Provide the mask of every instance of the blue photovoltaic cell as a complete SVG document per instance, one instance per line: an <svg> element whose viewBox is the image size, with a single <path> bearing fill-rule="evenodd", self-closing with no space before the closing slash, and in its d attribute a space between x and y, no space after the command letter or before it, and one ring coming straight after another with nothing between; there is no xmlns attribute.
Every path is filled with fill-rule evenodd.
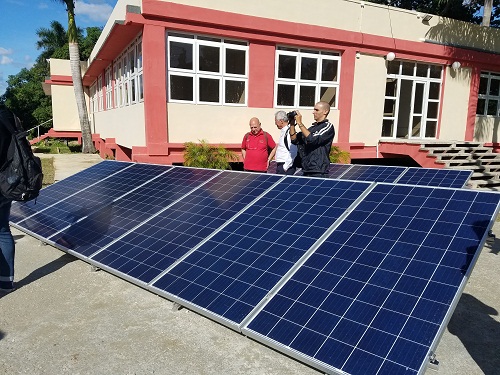
<svg viewBox="0 0 500 375"><path fill-rule="evenodd" d="M297 261L336 220L368 187L369 183L294 177L286 177L251 206L154 283L153 287L182 299L230 322L240 323Z"/></svg>
<svg viewBox="0 0 500 375"><path fill-rule="evenodd" d="M167 206L220 172L213 170L176 167L171 170L159 176L138 189L109 202L93 212L86 218L50 238L55 243L85 256L89 256L138 225L149 219L153 215L159 212Z"/></svg>
<svg viewBox="0 0 500 375"><path fill-rule="evenodd" d="M462 285L471 270L471 263L498 208L500 195L486 192L380 184L373 189L318 248L242 331L261 341L280 344L275 346L280 350L301 352L304 360L332 371L341 370L351 374L417 374L427 363L429 350L446 318L450 305L460 297Z"/></svg>
<svg viewBox="0 0 500 375"><path fill-rule="evenodd" d="M471 170L438 169L427 168L408 168L406 172L395 182L401 184L420 185L440 187L461 188L466 184L472 174Z"/></svg>
<svg viewBox="0 0 500 375"><path fill-rule="evenodd" d="M339 177L344 180L369 181L376 182L385 182L390 183L396 181L399 177L406 169L405 167L385 166L363 165L352 165L348 170Z"/></svg>
<svg viewBox="0 0 500 375"><path fill-rule="evenodd" d="M350 164L344 164L330 163L329 168L328 174L328 178L338 178L353 166ZM294 174L298 176L303 176L303 171L304 170L300 169ZM371 181L369 180L364 180L367 181Z"/></svg>
<svg viewBox="0 0 500 375"><path fill-rule="evenodd" d="M281 178L281 176L240 172L229 172L225 171L187 196L119 240L92 257L93 260L136 279L148 283L213 232L258 196L268 189Z"/></svg>
<svg viewBox="0 0 500 375"><path fill-rule="evenodd" d="M26 218L62 200L83 189L87 188L91 185L107 177L112 174L132 165L131 163L111 161L102 161L74 175L67 179L62 180L42 189L39 196L34 200L26 202L13 202L10 215L10 222L17 223Z"/></svg>
<svg viewBox="0 0 500 375"><path fill-rule="evenodd" d="M329 167L329 178L338 178L353 166L349 164L339 164L331 163Z"/></svg>
<svg viewBox="0 0 500 375"><path fill-rule="evenodd" d="M148 181L171 168L167 166L144 164L134 164L134 165L98 182L89 189L83 190L75 194L69 199L63 200L32 216L17 223L16 226L20 227L34 234L43 238L48 238L69 225L73 225L79 220L96 212L110 205L113 200L123 195L138 186Z"/></svg>

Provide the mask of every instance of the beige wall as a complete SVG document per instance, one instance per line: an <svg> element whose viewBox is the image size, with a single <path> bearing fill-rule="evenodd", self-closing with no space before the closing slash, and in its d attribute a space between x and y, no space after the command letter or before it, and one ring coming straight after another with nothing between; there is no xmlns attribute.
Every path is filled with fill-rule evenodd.
<svg viewBox="0 0 500 375"><path fill-rule="evenodd" d="M130 148L133 146L146 146L144 111L144 103L140 103L121 108L95 113L91 116L95 125L95 133L99 134L102 139L115 138L117 143L123 146Z"/></svg>
<svg viewBox="0 0 500 375"><path fill-rule="evenodd" d="M50 74L56 76L66 76L70 77L72 76L71 72L70 61L69 60L57 59L52 58L49 60L50 70ZM86 72L87 67L87 63L85 62L81 62L80 65L81 65L82 75Z"/></svg>
<svg viewBox="0 0 500 375"><path fill-rule="evenodd" d="M51 88L52 97L53 129L56 131L81 131L73 86L67 86L53 85Z"/></svg>
<svg viewBox="0 0 500 375"><path fill-rule="evenodd" d="M274 114L279 110L274 108L256 108L223 106L197 105L174 103L168 103L168 112L169 142L173 143L196 142L200 140L206 140L210 143L241 143L243 137L249 130L249 120L253 117L258 117L262 125L262 129L268 132L276 142L279 136L279 131L274 123ZM302 111L304 124L310 125L313 121L312 111ZM338 111L332 111L329 117L337 130L338 118Z"/></svg>
<svg viewBox="0 0 500 375"><path fill-rule="evenodd" d="M426 40L431 40L447 44L484 48L500 52L500 30L493 28L485 28L465 22L434 16L427 22L422 22L422 13L362 1L350 0L315 0L314 9L310 9L310 2L306 0L242 1L216 0L160 0L230 12L261 17L322 26L418 42ZM130 4L135 1L127 0Z"/></svg>
<svg viewBox="0 0 500 375"><path fill-rule="evenodd" d="M445 89L442 99L442 113L439 139L444 140L463 140L465 136L465 132L467 120L467 114L469 102L471 72L471 68L462 68L457 72L453 71L450 67L446 67L445 71L446 77L444 81Z"/></svg>
<svg viewBox="0 0 500 375"><path fill-rule="evenodd" d="M477 116L476 119L475 126L474 141L488 143L493 142L495 143L500 142L500 118L496 117L488 116Z"/></svg>
<svg viewBox="0 0 500 375"><path fill-rule="evenodd" d="M79 131L81 130L75 96L73 86L61 85L52 85L51 88L52 103L53 123L53 129L56 131ZM64 76L71 79L71 70L69 60L53 59L49 60L51 76ZM82 73L86 70L87 64L83 61L81 64L82 69ZM88 106L88 93L85 93L85 100Z"/></svg>
<svg viewBox="0 0 500 375"><path fill-rule="evenodd" d="M127 5L129 5L141 7L142 3L142 0L118 0L95 46L89 58L89 63L93 61L97 53L101 48L103 44L115 23L115 21L124 21L126 14L126 9Z"/></svg>
<svg viewBox="0 0 500 375"><path fill-rule="evenodd" d="M386 78L386 67L385 60L380 57L361 54L356 61L353 94L350 135L349 142L363 142L368 146L372 146L377 144L381 134L385 90Z"/></svg>

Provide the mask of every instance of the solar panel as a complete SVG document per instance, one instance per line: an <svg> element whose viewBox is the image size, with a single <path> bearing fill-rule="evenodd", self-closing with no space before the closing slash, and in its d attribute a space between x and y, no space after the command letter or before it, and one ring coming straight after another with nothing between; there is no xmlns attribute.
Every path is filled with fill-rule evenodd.
<svg viewBox="0 0 500 375"><path fill-rule="evenodd" d="M69 226L74 224L81 219L98 211L109 205L114 199L125 194L135 187L139 186L163 173L171 168L167 166L143 164L134 164L127 168L123 169L119 172L101 180L93 185L92 188L82 190L75 194L69 199L64 199L58 203L52 205L32 216L13 224L40 238L46 239Z"/></svg>
<svg viewBox="0 0 500 375"><path fill-rule="evenodd" d="M34 200L26 202L13 202L11 210L10 219L11 223L16 223L62 200L83 189L88 188L97 182L132 165L131 163L111 161L103 161L77 173L70 178L59 181L42 189L39 196Z"/></svg>
<svg viewBox="0 0 500 375"><path fill-rule="evenodd" d="M228 325L239 324L264 297L267 293L321 236L368 187L368 183L294 177L286 177L253 204L211 237L193 252L164 275L152 284L156 293L164 294L202 313L209 314L212 318Z"/></svg>
<svg viewBox="0 0 500 375"><path fill-rule="evenodd" d="M352 167L352 165L350 164L344 164L330 163L329 168L328 174L328 178L338 178L344 173ZM304 170L300 169L294 174L298 176L303 176L303 171Z"/></svg>
<svg viewBox="0 0 500 375"><path fill-rule="evenodd" d="M381 182L386 182L390 183L396 181L405 170L405 167L386 166L366 165L352 165L347 171L339 176L337 177L346 180L366 181Z"/></svg>
<svg viewBox="0 0 500 375"><path fill-rule="evenodd" d="M213 170L176 167L163 174L149 181L139 189L137 189L108 202L97 209L88 216L53 236L49 237L51 241L83 256L90 256L111 242L147 220L167 206L220 172Z"/></svg>
<svg viewBox="0 0 500 375"><path fill-rule="evenodd" d="M327 372L358 374L421 374L426 368L429 356L443 331L475 262L492 218L498 211L500 195L475 191L378 184L373 189L290 278L242 331L248 335Z"/></svg>
<svg viewBox="0 0 500 375"><path fill-rule="evenodd" d="M332 169L341 179L323 179L106 161L43 190L41 205L16 205L16 227L98 266L192 309L328 373L375 374L422 374L453 311L499 207L500 195L481 191L353 181L357 179L397 181L406 168L395 167L335 165ZM464 174L421 176L421 169L417 169L403 181L419 183L457 184Z"/></svg>
<svg viewBox="0 0 500 375"><path fill-rule="evenodd" d="M395 182L399 184L422 185L428 186L460 188L464 187L472 174L471 170L440 169L426 168L412 168L407 169L405 173L397 180Z"/></svg>
<svg viewBox="0 0 500 375"><path fill-rule="evenodd" d="M105 266L131 277L147 283L159 274L216 230L239 211L279 180L281 176L238 172L223 172L174 204L167 208L147 222L92 257L101 266Z"/></svg>

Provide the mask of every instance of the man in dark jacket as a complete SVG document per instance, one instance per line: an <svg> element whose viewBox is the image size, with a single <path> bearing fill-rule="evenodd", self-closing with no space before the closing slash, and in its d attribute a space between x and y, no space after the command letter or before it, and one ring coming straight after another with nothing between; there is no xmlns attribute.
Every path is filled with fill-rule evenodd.
<svg viewBox="0 0 500 375"><path fill-rule="evenodd" d="M334 128L327 118L330 110L330 105L326 102L320 101L314 105L313 115L315 121L309 129L305 127L302 122L302 116L299 111L296 111L295 122L291 124L289 133L293 144L297 145L302 161L302 168L304 176L315 177L328 177L329 165L330 164L329 155L335 132ZM295 126L299 126L299 132L297 132Z"/></svg>
<svg viewBox="0 0 500 375"><path fill-rule="evenodd" d="M14 274L14 255L15 249L14 240L9 227L9 220L11 204L11 200L6 198L0 193L0 295L11 292L14 288L13 284ZM0 168L7 158L7 151L11 141L11 133L0 123ZM4 121L8 121L15 124L14 120L13 113L4 108L0 108L0 118Z"/></svg>

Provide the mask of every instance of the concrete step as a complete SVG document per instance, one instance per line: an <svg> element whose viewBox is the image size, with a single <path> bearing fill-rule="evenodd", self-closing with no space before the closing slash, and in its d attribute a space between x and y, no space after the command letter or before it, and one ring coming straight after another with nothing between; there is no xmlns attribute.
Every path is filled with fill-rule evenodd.
<svg viewBox="0 0 500 375"><path fill-rule="evenodd" d="M489 161L497 159L500 161L500 154L494 153L488 152L490 153L478 153L480 154L472 153L462 153L464 152L457 153L453 153L448 152L436 155L440 160L487 160Z"/></svg>
<svg viewBox="0 0 500 375"><path fill-rule="evenodd" d="M467 147L465 148L447 147L425 148L424 146L423 150L430 151L428 152L433 154L454 153L463 153L461 152L469 153L473 152L478 153L484 153L491 152L492 149L488 147L477 147L471 148Z"/></svg>

